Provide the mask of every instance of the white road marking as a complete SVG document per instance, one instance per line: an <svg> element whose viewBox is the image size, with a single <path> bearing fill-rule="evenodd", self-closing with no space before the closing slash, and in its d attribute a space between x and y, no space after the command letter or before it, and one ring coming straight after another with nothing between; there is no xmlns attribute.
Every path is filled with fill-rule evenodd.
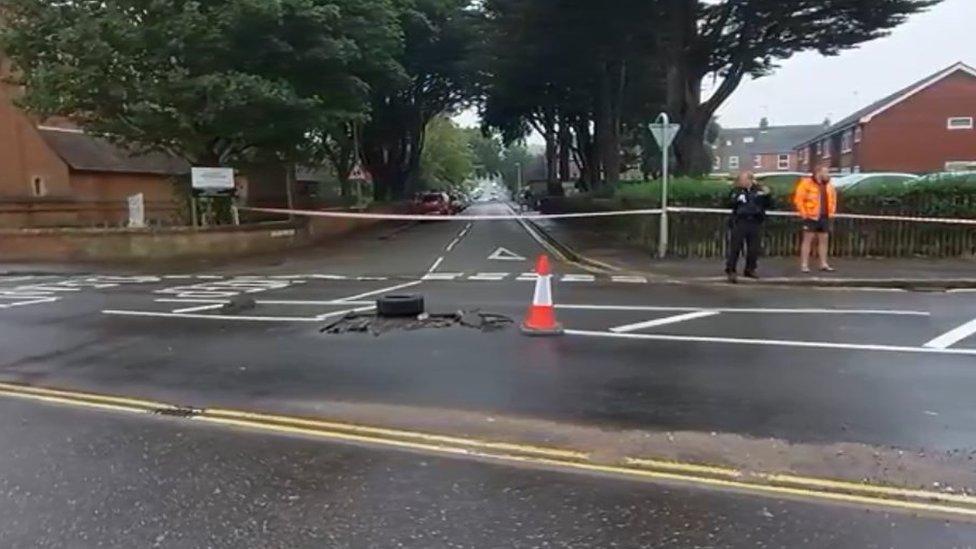
<svg viewBox="0 0 976 549"><path fill-rule="evenodd" d="M526 261L526 258L511 251L503 247L498 247L493 253L488 256L487 260L506 261Z"/></svg>
<svg viewBox="0 0 976 549"><path fill-rule="evenodd" d="M510 273L478 273L478 274L468 277L468 280L477 281L499 281L503 280L508 277Z"/></svg>
<svg viewBox="0 0 976 549"><path fill-rule="evenodd" d="M291 280L299 279L308 278L308 275L274 275L267 277L272 279Z"/></svg>
<svg viewBox="0 0 976 549"><path fill-rule="evenodd" d="M370 305L374 302L366 301L345 301L327 300L323 301L309 300L256 300L255 303L261 305L284 305L307 306L320 306L339 305L343 306L356 305ZM154 302L159 303L181 303L190 304L194 303L205 304L218 304L222 305L231 303L231 300L214 300L192 299L155 299Z"/></svg>
<svg viewBox="0 0 976 549"><path fill-rule="evenodd" d="M446 248L447 253L448 252L452 252L455 246L459 244L460 242L460 237L457 237L459 238L455 238L452 242L450 242Z"/></svg>
<svg viewBox="0 0 976 549"><path fill-rule="evenodd" d="M353 313L364 312L372 310L376 308L375 303L373 305L351 309L333 312L317 316L317 320L323 320L339 316L344 316L348 314Z"/></svg>
<svg viewBox="0 0 976 549"><path fill-rule="evenodd" d="M196 275L197 280L198 279L205 280L219 280L224 278L223 276L217 275Z"/></svg>
<svg viewBox="0 0 976 549"><path fill-rule="evenodd" d="M691 312L669 317L631 324L611 328L610 331L616 333L626 333L633 332L649 328L656 327L688 321L696 319L714 316L721 314L717 311L703 311Z"/></svg>
<svg viewBox="0 0 976 549"><path fill-rule="evenodd" d="M916 316L929 317L932 313L925 311L899 310L854 309L800 308L732 308L710 307L634 306L561 304L556 304L555 308L573 310L618 311L682 312L713 311L724 313L769 314L812 314L835 315L868 315L891 316Z"/></svg>
<svg viewBox="0 0 976 549"><path fill-rule="evenodd" d="M432 264L430 268L428 269L427 274L433 273L443 262L444 261L444 257L443 256L439 257L438 257L436 261Z"/></svg>
<svg viewBox="0 0 976 549"><path fill-rule="evenodd" d="M580 282L595 282L596 279L594 275L582 274L567 274L562 277L560 281L563 282L573 283Z"/></svg>
<svg viewBox="0 0 976 549"><path fill-rule="evenodd" d="M30 280L32 280L36 277L32 276L18 276L16 277L4 278L0 278L0 282L20 282Z"/></svg>
<svg viewBox="0 0 976 549"><path fill-rule="evenodd" d="M924 347L936 349L945 349L950 347L963 340L968 338L976 333L976 319L974 319L957 327L939 336L925 344Z"/></svg>
<svg viewBox="0 0 976 549"><path fill-rule="evenodd" d="M539 276L535 273L522 273L517 277L516 281L535 281Z"/></svg>
<svg viewBox="0 0 976 549"><path fill-rule="evenodd" d="M645 284L648 282L647 278L640 276L634 276L616 275L611 277L611 281L619 283L641 284Z"/></svg>
<svg viewBox="0 0 976 549"><path fill-rule="evenodd" d="M39 304L56 302L60 300L60 298L54 297L41 297L34 299L29 299L31 300L4 304L0 304L0 309L5 309Z"/></svg>
<svg viewBox="0 0 976 549"><path fill-rule="evenodd" d="M384 288L336 300L339 302L352 302L360 300L364 298L408 288L418 285L424 282L423 280L417 280L386 288Z"/></svg>
<svg viewBox="0 0 976 549"><path fill-rule="evenodd" d="M217 315L197 314L189 314L120 310L103 310L102 313L107 315L170 318L244 321L271 322L319 322L318 317L274 317L252 316Z"/></svg>
<svg viewBox="0 0 976 549"><path fill-rule="evenodd" d="M349 277L343 275L321 274L314 274L309 277L311 278L325 280L345 280Z"/></svg>
<svg viewBox="0 0 976 549"><path fill-rule="evenodd" d="M953 294L954 293L976 293L976 288L957 288L959 289L955 289L947 290L946 294L947 293Z"/></svg>
<svg viewBox="0 0 976 549"><path fill-rule="evenodd" d="M180 314L187 313L191 313L222 308L226 305L222 303L215 304L199 305L193 307L183 308L174 310L171 312Z"/></svg>
<svg viewBox="0 0 976 549"><path fill-rule="evenodd" d="M597 337L639 340L683 342L747 345L839 350L870 351L921 354L962 355L976 356L976 349L939 349L924 347L913 347L882 345L783 340L772 340L722 337L686 336L671 335L620 333L574 330L566 330L565 334L587 337Z"/></svg>
<svg viewBox="0 0 976 549"><path fill-rule="evenodd" d="M354 279L360 281L385 281L390 279L387 277L375 276L359 276Z"/></svg>
<svg viewBox="0 0 976 549"><path fill-rule="evenodd" d="M165 275L161 278L168 279L191 279L193 275Z"/></svg>
<svg viewBox="0 0 976 549"><path fill-rule="evenodd" d="M452 281L462 276L463 273L439 273L431 272L422 277L422 280L427 281Z"/></svg>

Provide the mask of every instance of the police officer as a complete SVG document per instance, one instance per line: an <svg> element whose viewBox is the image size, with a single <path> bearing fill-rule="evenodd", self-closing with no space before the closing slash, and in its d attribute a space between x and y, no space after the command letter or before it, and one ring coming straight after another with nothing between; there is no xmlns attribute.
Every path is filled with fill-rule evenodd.
<svg viewBox="0 0 976 549"><path fill-rule="evenodd" d="M753 172L746 171L739 174L729 200L732 211L729 223L730 233L728 253L725 271L731 283L736 283L739 257L745 247L746 262L744 276L754 279L758 278L756 270L761 247L762 228L766 215L766 210L772 206L772 198L768 189L756 183Z"/></svg>

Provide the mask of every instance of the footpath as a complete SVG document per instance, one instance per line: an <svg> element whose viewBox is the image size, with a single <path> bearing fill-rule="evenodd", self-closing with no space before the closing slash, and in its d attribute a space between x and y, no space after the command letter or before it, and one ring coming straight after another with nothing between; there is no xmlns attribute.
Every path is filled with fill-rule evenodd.
<svg viewBox="0 0 976 549"><path fill-rule="evenodd" d="M929 258L833 258L831 262L836 271L832 273L815 272L808 274L801 273L797 257L765 257L760 260L760 280L739 279L741 284L754 284L841 287L868 287L942 290L941 289L976 288L976 258L933 259ZM692 283L726 283L722 259L716 258L658 259L645 249L609 238L592 223L581 223L570 220L536 220L531 223L553 244L565 252L571 259L592 267L642 275L663 282Z"/></svg>

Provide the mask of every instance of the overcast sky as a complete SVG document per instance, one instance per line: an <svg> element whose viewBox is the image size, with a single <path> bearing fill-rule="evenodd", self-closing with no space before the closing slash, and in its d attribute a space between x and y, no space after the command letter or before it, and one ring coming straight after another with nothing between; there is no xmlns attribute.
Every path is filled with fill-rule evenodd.
<svg viewBox="0 0 976 549"><path fill-rule="evenodd" d="M773 125L820 123L826 116L836 121L880 98L959 61L976 66L976 0L945 0L929 11L912 17L887 37L867 43L856 49L842 52L838 57L824 57L814 53L799 54L787 60L770 76L744 82L719 111L719 122L725 127L756 126L762 116L768 116ZM476 113L466 112L456 119L463 125L478 125ZM539 141L538 136L533 136L532 142Z"/></svg>

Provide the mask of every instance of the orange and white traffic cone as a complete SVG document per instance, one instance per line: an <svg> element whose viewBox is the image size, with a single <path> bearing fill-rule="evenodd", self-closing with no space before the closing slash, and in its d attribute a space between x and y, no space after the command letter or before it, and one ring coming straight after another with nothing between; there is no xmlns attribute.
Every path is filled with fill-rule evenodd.
<svg viewBox="0 0 976 549"><path fill-rule="evenodd" d="M561 335L563 331L563 326L556 321L554 308L552 299L551 282L552 277L548 257L544 255L540 255L537 262L536 269L537 278L533 302L521 326L522 332L527 335L537 336L550 335Z"/></svg>

